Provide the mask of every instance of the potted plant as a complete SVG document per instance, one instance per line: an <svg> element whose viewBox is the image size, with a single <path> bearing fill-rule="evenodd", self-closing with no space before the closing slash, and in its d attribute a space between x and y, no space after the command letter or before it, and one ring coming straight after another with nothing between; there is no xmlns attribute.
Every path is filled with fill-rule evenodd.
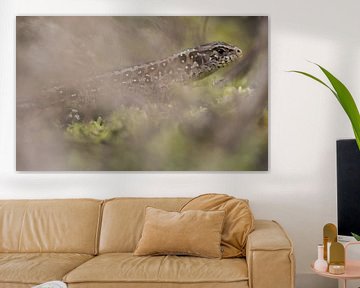
<svg viewBox="0 0 360 288"><path fill-rule="evenodd" d="M320 83L329 89L339 102L343 108L349 119L355 135L356 145L354 142L348 143L352 140L341 140L337 141L338 162L338 209L339 227L344 226L345 235L349 235L348 233L355 228L360 232L360 221L356 218L360 209L359 202L353 199L360 199L359 193L360 189L359 185L360 181L359 177L360 173L359 169L360 165L360 114L353 97L345 85L327 70L321 66L314 63L325 75L331 85L326 84L325 82L314 76L306 72L296 70L288 71L304 75ZM358 241L360 241L360 235L351 232L351 235ZM350 174L347 172L353 170ZM353 176L349 176L352 172ZM339 175L346 175L340 177Z"/></svg>

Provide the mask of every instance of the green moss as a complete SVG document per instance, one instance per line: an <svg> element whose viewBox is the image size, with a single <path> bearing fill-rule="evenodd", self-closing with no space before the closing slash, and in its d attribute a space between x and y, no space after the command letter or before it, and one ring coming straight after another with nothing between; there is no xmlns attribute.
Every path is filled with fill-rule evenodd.
<svg viewBox="0 0 360 288"><path fill-rule="evenodd" d="M114 137L116 135L121 131L123 127L121 121L114 122L114 121L106 123L100 116L96 121L91 121L87 123L74 123L67 127L66 131L66 135L68 139L77 143L92 144L96 144L110 142Z"/></svg>

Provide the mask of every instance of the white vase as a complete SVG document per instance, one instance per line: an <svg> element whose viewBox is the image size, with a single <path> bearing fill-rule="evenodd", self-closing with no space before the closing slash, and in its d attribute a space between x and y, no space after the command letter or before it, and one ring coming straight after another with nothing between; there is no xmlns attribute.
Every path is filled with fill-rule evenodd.
<svg viewBox="0 0 360 288"><path fill-rule="evenodd" d="M314 265L314 269L320 272L327 272L328 266L327 260L326 262L324 259L324 245L320 244L322 245L318 245L318 258L315 262Z"/></svg>

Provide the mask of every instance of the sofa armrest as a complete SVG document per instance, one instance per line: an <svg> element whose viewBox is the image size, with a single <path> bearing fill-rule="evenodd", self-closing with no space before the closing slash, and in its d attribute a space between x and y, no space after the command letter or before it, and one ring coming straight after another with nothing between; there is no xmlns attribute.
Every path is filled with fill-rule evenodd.
<svg viewBox="0 0 360 288"><path fill-rule="evenodd" d="M249 279L249 288L267 288L271 287L282 288L294 288L295 286L294 280L295 268L295 262L293 252L293 246L291 241L282 227L277 222L268 220L255 220L255 229L248 237L246 251L246 258L248 267Z"/></svg>

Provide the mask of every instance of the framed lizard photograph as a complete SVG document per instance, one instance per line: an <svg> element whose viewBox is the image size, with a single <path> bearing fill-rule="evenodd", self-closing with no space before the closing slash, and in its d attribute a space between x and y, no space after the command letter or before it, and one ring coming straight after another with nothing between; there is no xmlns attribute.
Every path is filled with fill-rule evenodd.
<svg viewBox="0 0 360 288"><path fill-rule="evenodd" d="M268 171L268 18L264 16L211 16L207 17L117 16L50 16L46 17L17 16L16 86L17 138L16 166L18 171Z"/></svg>

